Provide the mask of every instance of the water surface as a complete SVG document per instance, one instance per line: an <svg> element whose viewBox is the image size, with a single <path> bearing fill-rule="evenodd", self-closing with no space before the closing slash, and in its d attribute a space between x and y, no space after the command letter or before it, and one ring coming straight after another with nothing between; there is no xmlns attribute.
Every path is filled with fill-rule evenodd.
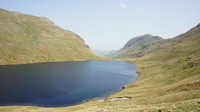
<svg viewBox="0 0 200 112"><path fill-rule="evenodd" d="M118 92L122 89L122 86L132 82L137 78L136 69L133 64L121 61L83 61L79 62L64 62L48 63L32 64L16 65L12 65L0 66L0 105L31 105L56 107L74 105L82 102L87 99L99 97L105 97L111 94Z"/></svg>

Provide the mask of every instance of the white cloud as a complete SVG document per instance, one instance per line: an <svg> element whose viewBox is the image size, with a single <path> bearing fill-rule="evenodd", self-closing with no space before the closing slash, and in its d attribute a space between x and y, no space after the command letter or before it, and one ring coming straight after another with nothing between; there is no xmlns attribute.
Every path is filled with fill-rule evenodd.
<svg viewBox="0 0 200 112"><path fill-rule="evenodd" d="M120 4L120 6L118 7L123 8L127 8L129 7L125 4Z"/></svg>

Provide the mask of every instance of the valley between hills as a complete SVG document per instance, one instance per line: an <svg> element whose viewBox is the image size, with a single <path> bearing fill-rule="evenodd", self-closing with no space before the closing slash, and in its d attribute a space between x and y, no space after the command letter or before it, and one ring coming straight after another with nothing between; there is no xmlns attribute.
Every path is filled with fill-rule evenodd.
<svg viewBox="0 0 200 112"><path fill-rule="evenodd" d="M200 111L200 34L200 24L199 24L188 31L173 38L167 39L162 39L161 37L148 34L136 37L127 42L123 48L110 55L110 57L105 57L94 54L79 36L71 31L65 30L57 26L48 19L4 10L0 8L0 53L0 64L3 65L14 64L37 63L46 62L69 61L92 60L114 60L116 59L125 61L136 64L137 72L139 76L135 82L124 86L124 89L120 92L112 95L101 101L94 99L79 105L64 107L51 108L32 106L0 106L0 112L146 112L189 112L191 111L196 112ZM111 101L108 99L128 96L131 100L119 101Z"/></svg>

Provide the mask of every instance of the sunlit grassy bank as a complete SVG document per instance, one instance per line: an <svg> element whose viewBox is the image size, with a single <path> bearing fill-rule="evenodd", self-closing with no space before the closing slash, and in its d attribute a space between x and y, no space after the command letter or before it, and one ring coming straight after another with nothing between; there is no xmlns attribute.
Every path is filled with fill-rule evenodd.
<svg viewBox="0 0 200 112"><path fill-rule="evenodd" d="M68 30L63 29L57 26L50 20L46 18L23 14L15 12L11 12L0 8L0 23L1 21L0 30L0 65L17 64L36 63L47 62L70 61L77 61L97 59L101 59L102 57L95 54L90 50L89 46L85 44L84 40L78 35Z"/></svg>

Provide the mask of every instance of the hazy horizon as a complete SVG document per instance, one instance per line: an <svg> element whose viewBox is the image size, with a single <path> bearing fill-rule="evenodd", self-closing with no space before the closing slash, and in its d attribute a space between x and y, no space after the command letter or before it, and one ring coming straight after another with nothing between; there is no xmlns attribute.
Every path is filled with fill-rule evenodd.
<svg viewBox="0 0 200 112"><path fill-rule="evenodd" d="M171 38L176 36L187 31L193 27L200 23L200 13L199 15L200 7L199 8L200 0L187 0L183 1L179 0L170 0L166 1L158 0L142 0L138 1L134 0L108 0L94 1L88 0L80 1L68 0L66 1L62 0L58 1L44 0L43 1L35 0L30 1L22 0L15 2L11 0L0 0L0 8L7 10L12 11L39 16L46 17L53 21L57 25L63 28L74 32L81 36L90 47L92 49L102 50L104 51L113 50L117 50L124 46L127 41L133 37L145 34L150 34L160 36L164 38Z"/></svg>

